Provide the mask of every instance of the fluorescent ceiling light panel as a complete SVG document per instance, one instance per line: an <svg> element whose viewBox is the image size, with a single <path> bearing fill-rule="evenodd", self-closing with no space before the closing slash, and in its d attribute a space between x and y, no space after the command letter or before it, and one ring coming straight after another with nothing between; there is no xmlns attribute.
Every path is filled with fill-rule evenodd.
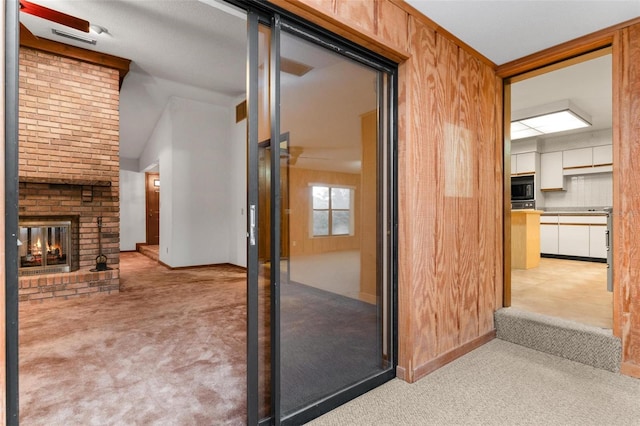
<svg viewBox="0 0 640 426"><path fill-rule="evenodd" d="M511 122L511 140L535 136L540 135L540 132L525 125L519 122Z"/></svg>
<svg viewBox="0 0 640 426"><path fill-rule="evenodd" d="M511 126L511 140L535 136L543 134L547 134L583 128L591 126L590 117L578 109L568 101L563 101L555 104L532 109L518 115L513 114L522 118L512 121ZM547 112L540 112L543 110Z"/></svg>

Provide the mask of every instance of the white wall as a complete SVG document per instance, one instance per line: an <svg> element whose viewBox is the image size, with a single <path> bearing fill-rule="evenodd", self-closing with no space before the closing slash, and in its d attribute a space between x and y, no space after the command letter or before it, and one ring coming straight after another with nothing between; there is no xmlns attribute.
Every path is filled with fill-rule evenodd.
<svg viewBox="0 0 640 426"><path fill-rule="evenodd" d="M169 266L176 267L220 263L230 263L246 267L246 120L235 123L235 105L241 102L243 98L235 99L230 106L218 106L193 100L173 97L168 102L139 160L121 159L121 250L135 250L135 242L145 242L145 216L144 171L157 165L161 178L160 209L160 260Z"/></svg>
<svg viewBox="0 0 640 426"><path fill-rule="evenodd" d="M120 251L130 251L136 249L136 243L144 242L146 238L145 195L145 175L134 170L130 170L121 164L120 173Z"/></svg>
<svg viewBox="0 0 640 426"><path fill-rule="evenodd" d="M172 133L171 116L168 104L160 117L139 159L120 158L120 251L135 250L135 243L142 243L146 241L146 216L145 193L145 178L144 171L157 166L161 155L165 157L165 163L171 155L171 137ZM169 243L171 235L164 235ZM170 220L170 217L161 217L161 220Z"/></svg>
<svg viewBox="0 0 640 426"><path fill-rule="evenodd" d="M172 150L172 170L169 177L165 172L162 157L160 161L161 185L161 216L168 208L172 211L171 218L172 240L170 245L165 245L163 237L165 231L162 221L160 230L161 248L160 258L170 266L174 267L221 263L226 263L229 259L229 238L232 221L229 216L230 191L229 186L230 162L228 153L230 109L197 101L178 98L171 98L171 110L173 127ZM171 203L167 205L164 195L168 185L172 195Z"/></svg>
<svg viewBox="0 0 640 426"><path fill-rule="evenodd" d="M545 209L580 208L600 208L612 206L613 202L612 196L613 190L612 172L607 173L591 174L564 177L566 191L549 192L545 193Z"/></svg>
<svg viewBox="0 0 640 426"><path fill-rule="evenodd" d="M230 131L229 162L231 167L229 183L230 194L229 213L232 223L230 229L229 252L229 263L244 267L247 266L246 246L247 218L246 208L247 202L247 182L246 178L247 156L247 120L245 119L238 123L235 122L235 114L231 114L229 123ZM236 105L243 101L243 97L235 100L234 105Z"/></svg>

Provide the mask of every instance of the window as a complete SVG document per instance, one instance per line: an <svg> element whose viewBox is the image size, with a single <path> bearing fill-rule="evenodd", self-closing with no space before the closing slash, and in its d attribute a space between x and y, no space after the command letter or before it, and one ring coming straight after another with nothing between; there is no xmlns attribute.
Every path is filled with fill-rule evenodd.
<svg viewBox="0 0 640 426"><path fill-rule="evenodd" d="M352 209L353 202L352 189L345 187L334 187L323 185L311 185L312 195L312 236L322 236L353 235L353 220Z"/></svg>

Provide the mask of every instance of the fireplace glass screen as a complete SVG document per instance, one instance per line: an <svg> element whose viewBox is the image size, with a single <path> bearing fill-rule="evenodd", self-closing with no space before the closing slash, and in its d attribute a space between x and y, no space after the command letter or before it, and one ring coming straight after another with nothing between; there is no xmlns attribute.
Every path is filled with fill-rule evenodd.
<svg viewBox="0 0 640 426"><path fill-rule="evenodd" d="M19 275L31 275L49 273L70 272L70 240L71 222L57 221L55 222L21 222L19 226Z"/></svg>

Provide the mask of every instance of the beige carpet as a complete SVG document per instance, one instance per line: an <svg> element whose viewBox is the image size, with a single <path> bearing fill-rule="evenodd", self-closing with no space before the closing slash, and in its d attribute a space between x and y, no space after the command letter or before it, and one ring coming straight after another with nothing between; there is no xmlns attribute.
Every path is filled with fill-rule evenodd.
<svg viewBox="0 0 640 426"><path fill-rule="evenodd" d="M395 379L309 423L314 426L335 425L527 425L598 425L640 425L640 380L620 375L496 339L434 372L412 385Z"/></svg>
<svg viewBox="0 0 640 426"><path fill-rule="evenodd" d="M121 253L122 289L119 295L20 306L20 424L27 425L198 425L245 424L246 281L244 270L228 266L170 271L138 253Z"/></svg>

